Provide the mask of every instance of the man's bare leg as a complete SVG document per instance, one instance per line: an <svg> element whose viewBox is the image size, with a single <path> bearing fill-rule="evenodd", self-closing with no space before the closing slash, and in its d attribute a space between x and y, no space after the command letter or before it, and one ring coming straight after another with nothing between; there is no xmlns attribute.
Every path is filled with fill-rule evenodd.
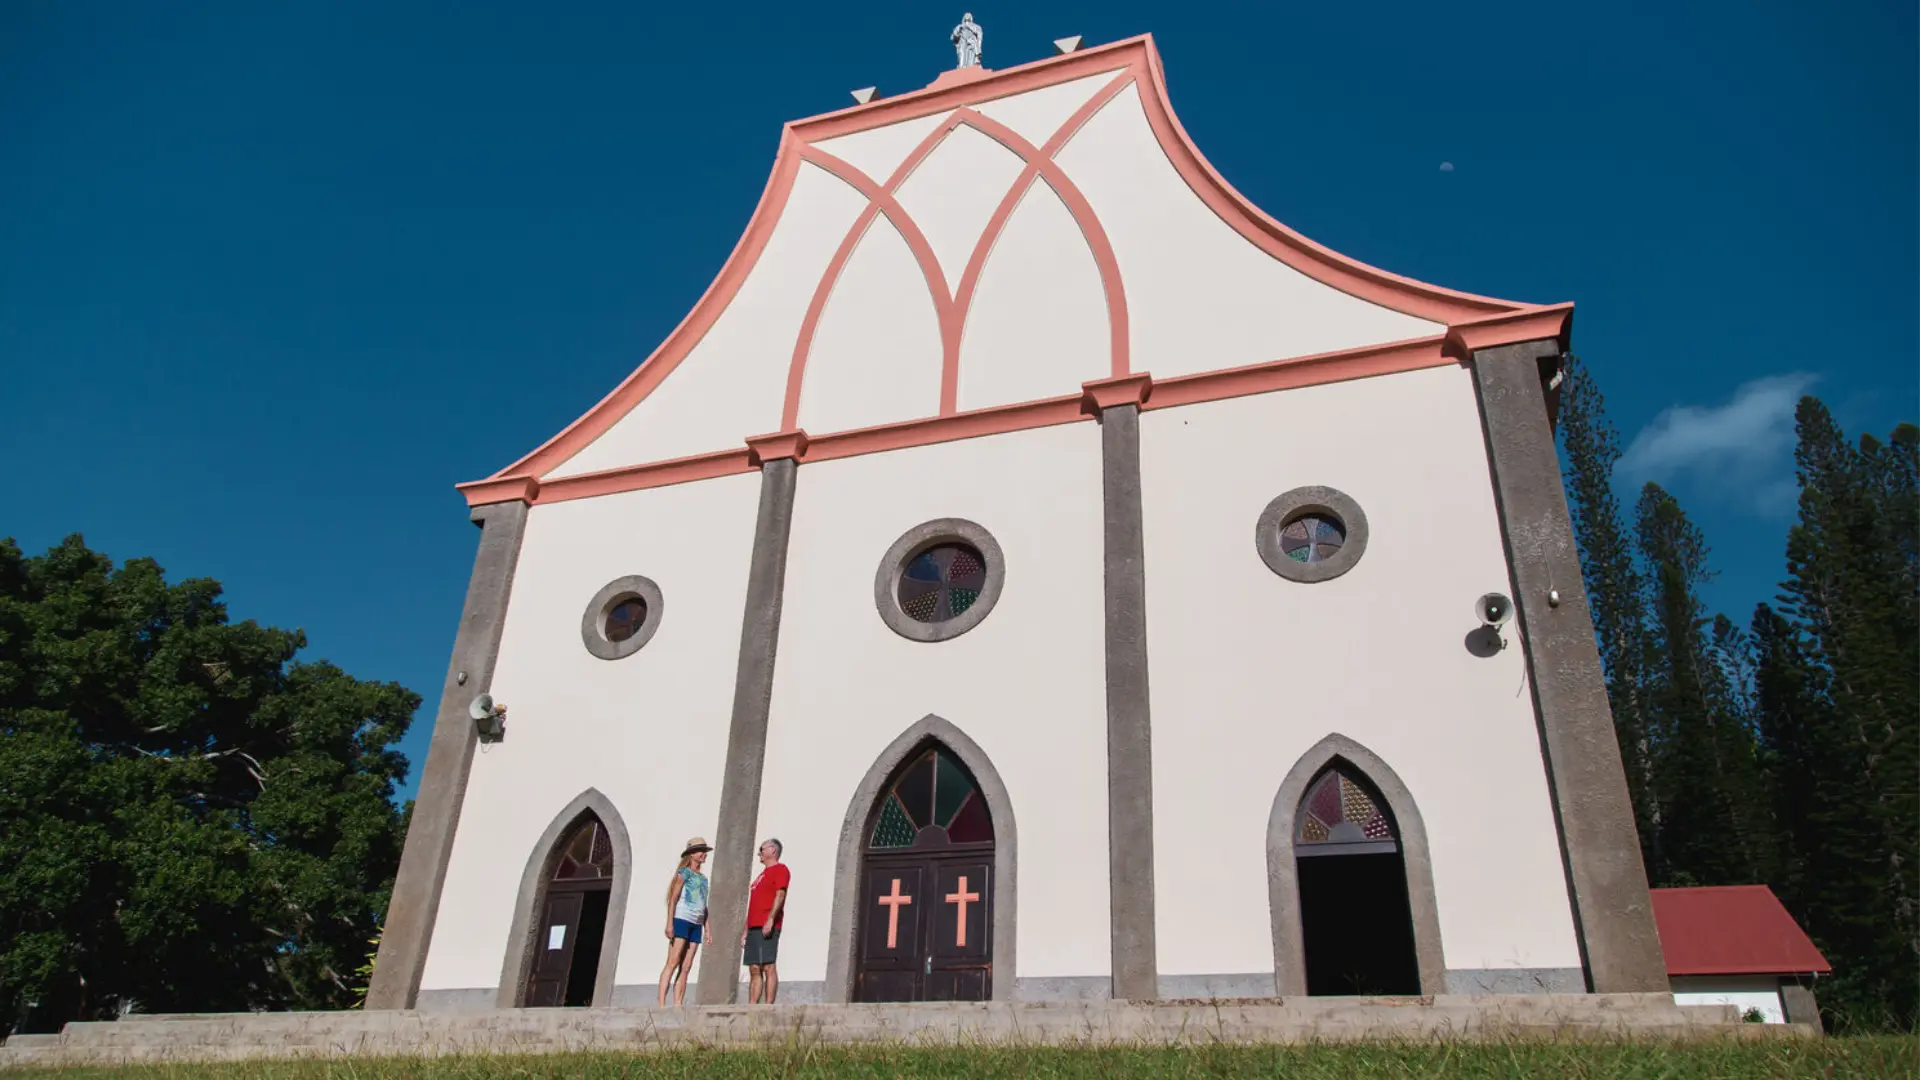
<svg viewBox="0 0 1920 1080"><path fill-rule="evenodd" d="M764 967L763 984L766 1004L774 1004L776 1000L778 984L777 965L769 964Z"/></svg>
<svg viewBox="0 0 1920 1080"><path fill-rule="evenodd" d="M763 985L763 967L758 965L749 965L749 1004L756 1004L760 1003Z"/></svg>

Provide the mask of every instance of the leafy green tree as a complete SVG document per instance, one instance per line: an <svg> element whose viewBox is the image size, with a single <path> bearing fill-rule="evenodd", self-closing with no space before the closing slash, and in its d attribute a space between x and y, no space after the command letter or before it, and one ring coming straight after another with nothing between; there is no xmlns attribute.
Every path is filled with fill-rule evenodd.
<svg viewBox="0 0 1920 1080"><path fill-rule="evenodd" d="M344 1007L353 1000L355 972L386 904L404 832L392 795L408 766L395 748L420 700L399 685L359 681L327 663L295 662L303 634L229 620L218 582L198 578L170 584L154 561L140 558L118 567L75 535L38 557L24 557L13 541L0 541L0 866L0 1026L52 1031L67 1020L114 1016L125 1010L174 1011Z"/></svg>

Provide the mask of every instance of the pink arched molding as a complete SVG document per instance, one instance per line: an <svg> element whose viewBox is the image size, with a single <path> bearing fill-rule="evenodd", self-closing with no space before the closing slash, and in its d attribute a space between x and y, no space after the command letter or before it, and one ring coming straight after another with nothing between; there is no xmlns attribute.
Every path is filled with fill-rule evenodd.
<svg viewBox="0 0 1920 1080"><path fill-rule="evenodd" d="M471 505L511 499L546 502L650 487L748 471L765 456L766 436L709 453L548 480L540 478L588 446L663 382L718 319L751 271L783 211L802 160L823 167L869 199L817 283L794 346L784 401L780 444L801 460L818 460L1084 419L1081 393L979 410L956 412L959 348L966 318L988 255L1020 199L1036 180L1046 182L1078 224L1101 276L1109 318L1111 379L1138 375L1146 409L1455 363L1464 349L1565 334L1572 305L1528 305L1444 289L1370 267L1309 240L1259 210L1219 175L1188 137L1169 105L1160 58L1149 35L964 80L941 80L924 90L790 123L785 127L771 178L747 229L713 283L685 319L638 369L582 417L536 450L485 480L459 485ZM1449 327L1443 335L1310 357L1297 357L1155 383L1129 367L1127 299L1117 260L1093 208L1053 158L1091 117L1133 84L1159 144L1191 189L1225 222L1266 253L1315 280L1370 302ZM883 214L905 240L922 270L937 314L943 352L939 414L874 428L806 437L796 429L811 342L835 281L874 218ZM982 230L959 281L950 288L925 236L895 198L895 191L948 133L965 123L1020 156L1025 165ZM1113 76L1039 147L973 108L975 104L1105 72ZM943 112L952 114L922 141L883 183L815 145L823 140ZM1144 388L1159 387L1149 402Z"/></svg>
<svg viewBox="0 0 1920 1080"><path fill-rule="evenodd" d="M1052 158L1087 120L1135 77L1123 71L1063 123L1040 148L1004 125L964 105L920 141L882 186L852 165L810 144L800 149L802 159L825 168L869 197L869 205L851 226L818 283L797 336L790 369L782 418L783 430L796 427L806 367L820 316L842 269L877 214L884 213L904 239L923 270L941 332L942 366L939 416L955 413L962 334L984 264L1013 210L1036 178L1043 179L1067 208L1085 238L1100 275L1107 304L1112 374L1117 377L1128 372L1128 327L1126 301L1118 264L1101 222L1082 193ZM977 240L957 287L950 288L925 236L894 196L902 184L955 128L968 125L1000 143L1024 162L1024 166L998 204Z"/></svg>

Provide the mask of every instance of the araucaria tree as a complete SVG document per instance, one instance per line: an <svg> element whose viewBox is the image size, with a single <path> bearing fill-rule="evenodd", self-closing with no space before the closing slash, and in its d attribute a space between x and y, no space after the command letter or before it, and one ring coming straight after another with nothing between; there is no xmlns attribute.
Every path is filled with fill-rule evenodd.
<svg viewBox="0 0 1920 1080"><path fill-rule="evenodd" d="M1612 485L1619 449L1590 371L1575 360L1563 388L1559 427L1575 534L1649 877L1654 885L1769 883L1835 966L1819 997L1834 1026L1911 1026L1920 1021L1920 430L1903 423L1886 443L1867 435L1852 445L1817 398L1804 398L1797 409L1799 513L1786 542L1786 574L1779 606L1760 604L1745 629L1705 609L1698 591L1710 575L1707 541L1670 493L1651 483L1642 490L1629 531Z"/></svg>
<svg viewBox="0 0 1920 1080"><path fill-rule="evenodd" d="M1920 436L1912 424L1897 427L1889 444L1867 436L1850 446L1822 402L1806 397L1797 408L1799 517L1789 534L1781 611L1762 604L1754 616L1757 699L1778 816L1787 842L1789 899L1836 967L1830 999L1848 1015L1911 1026L1920 1016L1920 671Z"/></svg>
<svg viewBox="0 0 1920 1080"><path fill-rule="evenodd" d="M0 542L0 867L0 1030L55 1030L67 1020L116 1016L125 1009L190 1011L346 1007L353 1002L355 973L387 901L405 827L391 796L408 767L396 748L420 699L397 684L357 681L329 663L295 662L303 634L228 620L219 584L206 578L170 583L151 559L114 565L75 536L31 559L9 540Z"/></svg>

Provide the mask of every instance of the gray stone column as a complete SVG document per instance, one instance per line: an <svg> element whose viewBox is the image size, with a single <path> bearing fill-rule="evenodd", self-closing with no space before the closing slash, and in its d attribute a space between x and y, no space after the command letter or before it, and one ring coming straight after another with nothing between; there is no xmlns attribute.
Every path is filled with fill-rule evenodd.
<svg viewBox="0 0 1920 1080"><path fill-rule="evenodd" d="M788 545L798 465L792 456L762 462L762 484L746 596L716 840L705 947L702 952L695 996L700 1005L732 1004L737 1000L742 958L742 940L751 879L767 732L781 614Z"/></svg>
<svg viewBox="0 0 1920 1080"><path fill-rule="evenodd" d="M1156 941L1152 764L1145 607L1145 578L1139 442L1139 404L1126 402L1098 409L1102 432L1108 789L1109 817L1112 993L1114 999L1151 1000L1158 997Z"/></svg>
<svg viewBox="0 0 1920 1080"><path fill-rule="evenodd" d="M478 735L468 710L472 698L490 686L529 508L525 502L513 501L474 507L470 518L483 529L480 542L395 883L366 1002L366 1009L410 1009L416 1003Z"/></svg>
<svg viewBox="0 0 1920 1080"><path fill-rule="evenodd" d="M1543 388L1541 361L1560 355L1560 343L1548 339L1478 350L1471 361L1512 583L1517 616L1588 986L1593 993L1667 992L1669 984L1652 913L1649 890L1583 582Z"/></svg>

